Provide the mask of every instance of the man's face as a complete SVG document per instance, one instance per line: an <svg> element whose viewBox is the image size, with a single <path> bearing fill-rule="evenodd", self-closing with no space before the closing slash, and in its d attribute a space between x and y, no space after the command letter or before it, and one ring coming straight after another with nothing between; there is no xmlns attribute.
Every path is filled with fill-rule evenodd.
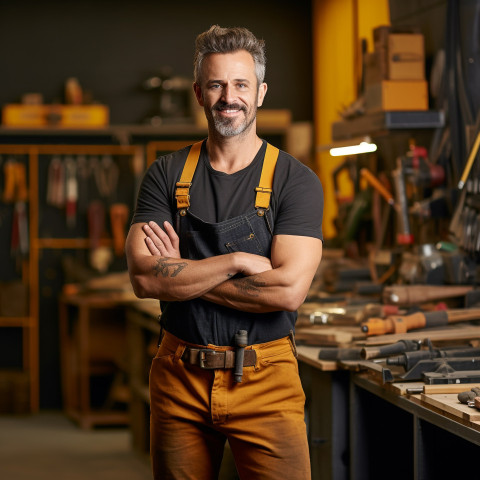
<svg viewBox="0 0 480 480"><path fill-rule="evenodd" d="M200 105L204 107L205 112L209 125L214 127L221 136L228 137L239 135L247 131L255 122L257 107L261 106L268 86L263 82L258 89L253 57L245 49L233 53L221 54L210 54L203 60L201 74L201 85L195 84L194 87L197 99Z"/></svg>

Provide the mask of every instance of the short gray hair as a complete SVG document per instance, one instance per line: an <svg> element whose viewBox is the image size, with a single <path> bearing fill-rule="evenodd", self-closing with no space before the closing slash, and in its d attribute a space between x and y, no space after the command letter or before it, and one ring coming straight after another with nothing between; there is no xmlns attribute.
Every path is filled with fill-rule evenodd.
<svg viewBox="0 0 480 480"><path fill-rule="evenodd" d="M264 82L266 66L266 59L265 44L264 40L257 39L254 34L246 28L242 27L223 28L217 25L213 25L206 31L198 35L195 43L194 68L194 80L198 85L200 82L200 75L202 63L205 57L213 53L232 53L241 50L245 50L251 54L254 60L256 77L259 85Z"/></svg>

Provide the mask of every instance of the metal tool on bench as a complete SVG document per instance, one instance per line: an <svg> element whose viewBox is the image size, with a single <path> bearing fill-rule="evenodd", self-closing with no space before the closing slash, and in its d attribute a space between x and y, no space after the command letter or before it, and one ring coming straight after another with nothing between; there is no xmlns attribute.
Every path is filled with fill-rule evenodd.
<svg viewBox="0 0 480 480"><path fill-rule="evenodd" d="M408 371L415 367L418 363L424 360L430 360L440 358L461 358L466 357L470 358L475 357L480 357L480 348L467 347L463 348L454 348L436 349L432 348L430 344L428 349L406 352L398 356L387 358L386 363L389 365L401 366L407 371Z"/></svg>
<svg viewBox="0 0 480 480"><path fill-rule="evenodd" d="M475 402L476 398L480 397L480 387L474 387L470 390L459 393L457 397L460 402L469 406L477 406L478 402L479 401Z"/></svg>
<svg viewBox="0 0 480 480"><path fill-rule="evenodd" d="M299 319L304 317L308 317L309 323L313 324L332 325L357 325L371 317L379 317L384 318L391 315L400 313L398 307L373 303L352 305L334 306L328 306L315 303L304 303L298 310Z"/></svg>
<svg viewBox="0 0 480 480"><path fill-rule="evenodd" d="M401 340L392 344L376 347L363 347L360 352L361 358L365 360L376 358L388 357L388 356L401 354L407 352L413 352L419 350L423 342L420 340Z"/></svg>
<svg viewBox="0 0 480 480"><path fill-rule="evenodd" d="M428 350L421 350L414 352L406 352L400 356L387 358L386 365L395 366L401 366L406 370L405 374L399 376L403 380L417 380L421 379L429 384L448 383L471 383L480 379L480 348L468 347L456 347L440 349L433 348L429 338L424 341L429 346Z"/></svg>
<svg viewBox="0 0 480 480"><path fill-rule="evenodd" d="M450 347L442 349L434 349L431 342L428 338L418 344L428 345L428 349L407 351L398 356L388 357L381 362L369 360L358 362L358 367L364 368L380 375L383 383L389 383L398 380L405 381L422 380L427 384L480 383L480 348L468 347ZM400 368L405 371L402 375ZM386 362L387 367L383 366Z"/></svg>

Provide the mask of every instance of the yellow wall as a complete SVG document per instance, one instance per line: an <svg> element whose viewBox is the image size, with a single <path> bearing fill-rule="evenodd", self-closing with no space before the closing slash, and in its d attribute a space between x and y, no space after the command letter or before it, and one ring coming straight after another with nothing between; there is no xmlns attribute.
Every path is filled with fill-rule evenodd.
<svg viewBox="0 0 480 480"><path fill-rule="evenodd" d="M373 40L372 31L376 26L390 24L388 0L313 0L313 58L315 139L316 145L328 145L331 141L331 124L341 119L339 112L356 99L358 79L360 68L360 42L363 37L367 39L369 52L373 50ZM316 169L324 187L325 201L323 230L325 238L333 238L336 233L332 222L337 212L331 173L344 159L330 157L327 152L316 152ZM340 180L342 193L349 195L351 187L348 182Z"/></svg>

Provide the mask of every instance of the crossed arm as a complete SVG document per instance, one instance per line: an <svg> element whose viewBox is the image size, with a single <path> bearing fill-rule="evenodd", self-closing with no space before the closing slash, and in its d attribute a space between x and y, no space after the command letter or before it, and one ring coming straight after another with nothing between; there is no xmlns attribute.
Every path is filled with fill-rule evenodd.
<svg viewBox="0 0 480 480"><path fill-rule="evenodd" d="M322 240L311 237L284 235L278 235L273 238L271 260L265 257L241 252L237 252L208 258L201 260L192 260L180 258L178 238L173 228L168 222L163 223L164 231L154 221L147 224L133 224L127 237L126 252L130 276L135 293L142 298L157 298L161 300L182 301L200 297L206 300L243 311L260 312L283 310L294 311L303 303L322 256ZM231 278L239 273L243 274L243 278Z"/></svg>

